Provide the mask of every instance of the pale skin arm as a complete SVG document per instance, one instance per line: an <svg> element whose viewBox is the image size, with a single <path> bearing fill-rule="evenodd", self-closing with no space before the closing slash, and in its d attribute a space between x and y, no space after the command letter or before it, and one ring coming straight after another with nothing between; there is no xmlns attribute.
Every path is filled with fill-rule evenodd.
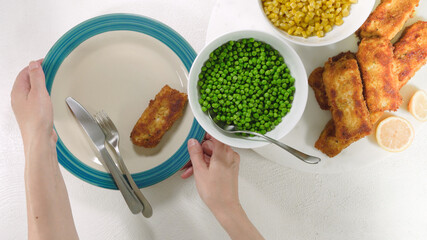
<svg viewBox="0 0 427 240"><path fill-rule="evenodd" d="M51 101L45 85L45 77L39 61L31 62L29 66L22 70L17 77L11 93L11 103L17 121L19 125L24 145L25 159L25 179L27 210L28 232L28 239L78 239L73 219L68 195L64 181L58 165L56 150L56 145L57 137L53 127L53 113Z"/></svg>
<svg viewBox="0 0 427 240"><path fill-rule="evenodd" d="M187 178L194 174L197 189L201 198L205 203L228 234L232 240L255 240L264 239L260 233L250 221L240 203L238 192L238 174L239 170L240 156L228 146L207 135L206 140L201 144L197 141L193 139L188 140L188 148L190 155L191 163L184 167L184 172L180 177Z"/></svg>

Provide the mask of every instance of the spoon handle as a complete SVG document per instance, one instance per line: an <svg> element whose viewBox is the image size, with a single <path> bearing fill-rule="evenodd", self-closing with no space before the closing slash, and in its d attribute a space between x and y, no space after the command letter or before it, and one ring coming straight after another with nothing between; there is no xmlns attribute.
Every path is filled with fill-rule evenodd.
<svg viewBox="0 0 427 240"><path fill-rule="evenodd" d="M272 143L273 143L287 151L299 159L309 164L316 164L320 162L321 160L320 158L306 154L291 147L285 144L267 136L255 132L241 131L234 131L234 133L243 133L252 134L263 138Z"/></svg>

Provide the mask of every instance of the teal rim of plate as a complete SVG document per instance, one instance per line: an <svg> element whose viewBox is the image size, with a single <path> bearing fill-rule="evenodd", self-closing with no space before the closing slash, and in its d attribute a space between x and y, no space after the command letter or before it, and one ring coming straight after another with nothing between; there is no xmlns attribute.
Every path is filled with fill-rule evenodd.
<svg viewBox="0 0 427 240"><path fill-rule="evenodd" d="M189 73L192 64L197 54L186 40L175 31L159 21L139 15L118 13L103 15L84 21L67 32L55 43L46 56L42 64L46 79L46 86L50 95L55 76L64 59L78 46L83 42L96 35L112 31L133 31L148 35L160 41L174 51L181 60ZM184 142L179 148L171 157L161 164L151 169L142 172L131 174L139 188L150 186L166 179L182 168L190 159L186 143L190 138L194 138L200 141L203 139L205 132L195 119L194 119L190 130ZM58 160L61 165L75 176L93 185L109 189L118 189L110 174L105 172L94 169L85 164L75 157L66 147L58 135L57 150Z"/></svg>

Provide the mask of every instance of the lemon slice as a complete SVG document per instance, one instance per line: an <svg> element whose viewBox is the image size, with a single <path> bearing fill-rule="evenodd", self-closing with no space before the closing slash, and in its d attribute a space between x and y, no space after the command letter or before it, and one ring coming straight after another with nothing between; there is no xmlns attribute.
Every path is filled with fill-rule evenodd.
<svg viewBox="0 0 427 240"><path fill-rule="evenodd" d="M400 117L393 116L383 119L378 125L376 131L376 138L379 145L384 149L391 152L400 152L404 150L409 147L413 140L414 136L414 131L412 125L406 120Z"/></svg>
<svg viewBox="0 0 427 240"><path fill-rule="evenodd" d="M409 112L418 120L423 121L427 121L427 96L426 92L422 90L418 90L418 91L414 93L409 102L408 107Z"/></svg>

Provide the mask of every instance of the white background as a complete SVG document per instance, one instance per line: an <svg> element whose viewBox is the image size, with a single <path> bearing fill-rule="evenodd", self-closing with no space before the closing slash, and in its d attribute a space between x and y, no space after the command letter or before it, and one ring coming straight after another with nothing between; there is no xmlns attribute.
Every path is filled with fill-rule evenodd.
<svg viewBox="0 0 427 240"><path fill-rule="evenodd" d="M427 127L417 133L413 145L407 150L364 168L340 174L325 175L300 172L277 164L258 155L251 150L236 149L242 157L239 182L241 201L250 218L267 239L427 239ZM24 157L20 135L10 105L10 91L16 75L30 60L42 58L59 37L71 28L84 20L101 14L119 12L136 13L157 19L173 28L185 38L197 52L203 48L211 13L218 1L212 0L162 0L117 1L109 0L78 1L30 0L11 1L0 0L0 151L0 239L25 239L27 235L24 182ZM77 230L81 239L227 239L227 236L198 196L193 179L181 180L178 174L156 185L142 190L154 207L154 216L148 219L130 213L119 192L98 188L80 180L61 168L68 190Z"/></svg>

